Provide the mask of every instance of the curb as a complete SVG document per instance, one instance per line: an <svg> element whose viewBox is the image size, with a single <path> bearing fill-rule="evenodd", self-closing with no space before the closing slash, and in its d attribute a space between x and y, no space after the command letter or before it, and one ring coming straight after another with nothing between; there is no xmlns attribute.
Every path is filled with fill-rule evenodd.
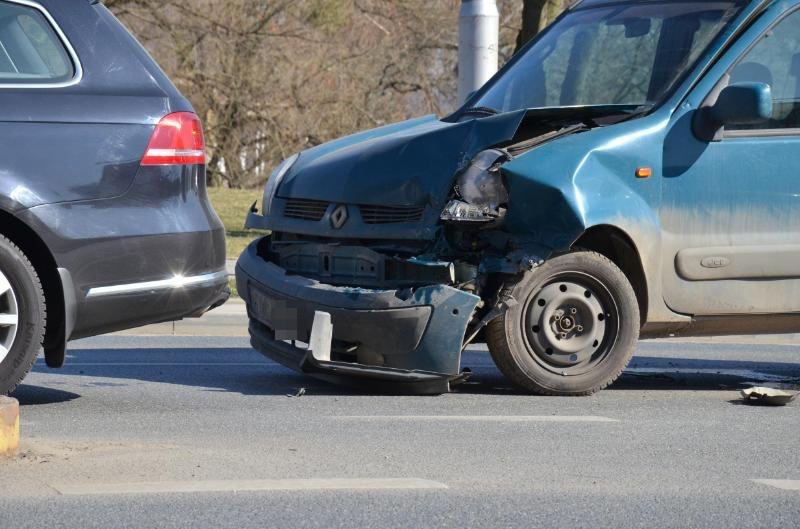
<svg viewBox="0 0 800 529"><path fill-rule="evenodd" d="M15 452L19 445L20 435L19 412L19 405L17 400L8 397L0 396L0 457Z"/></svg>

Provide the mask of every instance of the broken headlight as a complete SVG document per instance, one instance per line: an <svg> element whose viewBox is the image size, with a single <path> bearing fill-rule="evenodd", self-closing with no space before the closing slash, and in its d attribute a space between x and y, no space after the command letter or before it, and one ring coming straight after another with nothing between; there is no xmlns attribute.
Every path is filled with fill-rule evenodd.
<svg viewBox="0 0 800 529"><path fill-rule="evenodd" d="M500 215L491 215L491 212L483 208L458 200L451 200L447 205L441 215L441 219L447 221L485 222L495 220Z"/></svg>
<svg viewBox="0 0 800 529"><path fill-rule="evenodd" d="M296 162L300 155L301 154L297 153L283 161L273 172L270 176L267 182L263 198L263 215L268 216L270 212L273 200L277 191L279 185L284 177Z"/></svg>
<svg viewBox="0 0 800 529"><path fill-rule="evenodd" d="M511 158L507 153L501 150L491 149L479 153L472 161L465 171L458 176L455 188L455 198L449 202L442 213L440 218L445 221L486 222L490 222L503 217L505 213L504 205L508 202L508 193L502 178L500 167Z"/></svg>

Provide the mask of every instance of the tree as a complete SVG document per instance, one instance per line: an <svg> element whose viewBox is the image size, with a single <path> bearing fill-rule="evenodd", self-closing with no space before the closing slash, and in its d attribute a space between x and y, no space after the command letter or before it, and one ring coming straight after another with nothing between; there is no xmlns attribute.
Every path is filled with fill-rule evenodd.
<svg viewBox="0 0 800 529"><path fill-rule="evenodd" d="M522 15L522 26L517 39L517 51L554 20L571 2L563 0L523 0Z"/></svg>
<svg viewBox="0 0 800 529"><path fill-rule="evenodd" d="M195 108L204 122L209 156L209 184L232 187L262 186L274 166L290 154L350 133L430 113L445 115L456 107L458 0L225 0L104 0L104 4L114 12L145 46ZM498 0L501 16L501 63L512 56L520 29L522 3L518 0Z"/></svg>

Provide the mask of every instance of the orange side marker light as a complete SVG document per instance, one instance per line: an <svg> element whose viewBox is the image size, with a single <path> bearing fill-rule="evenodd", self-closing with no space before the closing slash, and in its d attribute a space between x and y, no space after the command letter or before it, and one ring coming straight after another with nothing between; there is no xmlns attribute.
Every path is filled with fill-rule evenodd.
<svg viewBox="0 0 800 529"><path fill-rule="evenodd" d="M651 177L653 172L651 167L640 167L636 169L636 173L635 173L637 178L642 179Z"/></svg>

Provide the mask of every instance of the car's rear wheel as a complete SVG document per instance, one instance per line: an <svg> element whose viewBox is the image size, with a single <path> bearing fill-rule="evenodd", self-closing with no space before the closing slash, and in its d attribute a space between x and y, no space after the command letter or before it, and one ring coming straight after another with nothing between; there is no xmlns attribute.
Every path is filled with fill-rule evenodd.
<svg viewBox="0 0 800 529"><path fill-rule="evenodd" d="M12 392L30 370L35 361L42 344L45 322L45 302L41 283L33 267L27 258L14 244L4 237L0 236L0 396Z"/></svg>
<svg viewBox="0 0 800 529"><path fill-rule="evenodd" d="M499 369L516 385L525 390L545 395L589 395L604 388L616 380L629 362L639 335L640 317L635 293L623 272L607 258L594 252L580 251L556 257L505 286L505 294L512 296L519 302L501 317L493 321L487 329L487 339L490 351Z"/></svg>

